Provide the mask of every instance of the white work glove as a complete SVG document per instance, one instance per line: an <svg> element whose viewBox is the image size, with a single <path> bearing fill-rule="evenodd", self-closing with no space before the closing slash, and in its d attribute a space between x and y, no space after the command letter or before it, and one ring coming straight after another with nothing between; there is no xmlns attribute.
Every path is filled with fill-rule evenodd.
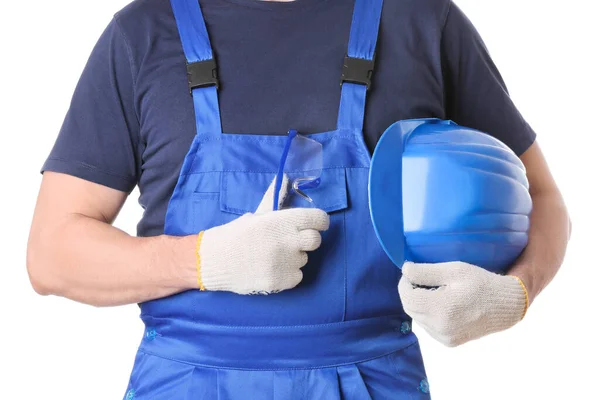
<svg viewBox="0 0 600 400"><path fill-rule="evenodd" d="M265 294L278 292L293 288L301 282L303 275L301 269L308 261L307 252L315 250L322 244L320 232L329 228L329 216L325 211L313 208L298 208L273 211L274 180L264 196L255 213L248 213L229 223L209 229L199 235L199 282L201 289L213 291L229 291L241 294ZM287 195L288 178L284 177L278 199L280 207Z"/></svg>
<svg viewBox="0 0 600 400"><path fill-rule="evenodd" d="M400 295L405 311L415 322L426 330L433 338L447 346L454 347L489 334L510 328L523 318L528 306L528 298L526 290L521 281L516 277L499 275L470 264L462 262L453 262L433 264L417 264L407 261L402 268L403 275L399 285Z"/></svg>

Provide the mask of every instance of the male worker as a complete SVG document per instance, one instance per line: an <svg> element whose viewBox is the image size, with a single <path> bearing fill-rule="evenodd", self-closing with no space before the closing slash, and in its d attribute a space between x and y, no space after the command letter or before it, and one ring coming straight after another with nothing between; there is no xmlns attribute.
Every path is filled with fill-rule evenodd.
<svg viewBox="0 0 600 400"><path fill-rule="evenodd" d="M287 1L223 0L137 0L115 15L94 49L82 75L58 139L43 168L44 174L29 241L28 268L34 290L101 307L139 303L145 328L125 399L429 399L429 386L411 319L423 325L431 335L451 347L512 326L522 319L529 304L554 276L562 261L570 229L567 212L531 128L517 111L479 35L455 4L447 0L393 1L369 0L303 0ZM506 143L525 163L533 201L529 245L506 275L497 275L470 264L404 265L402 277L378 244L369 218L367 188L370 154L383 131L396 120L437 116L491 134ZM315 207L286 207L287 176L278 191L274 181L289 129L295 129L322 144L321 184L315 192ZM134 238L111 225L128 195L137 184L144 213ZM444 287L436 291L423 290L421 284Z"/></svg>

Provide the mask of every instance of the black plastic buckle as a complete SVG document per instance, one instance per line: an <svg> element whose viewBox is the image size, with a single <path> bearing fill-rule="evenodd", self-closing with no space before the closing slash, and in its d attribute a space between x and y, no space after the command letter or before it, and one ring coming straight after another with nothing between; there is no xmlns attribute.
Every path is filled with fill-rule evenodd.
<svg viewBox="0 0 600 400"><path fill-rule="evenodd" d="M187 64L187 74L190 93L194 89L202 87L215 86L219 89L219 84L217 72L217 67L215 59L211 59Z"/></svg>
<svg viewBox="0 0 600 400"><path fill-rule="evenodd" d="M350 57L345 55L342 76L340 85L347 82L366 85L368 91L371 86L371 80L374 68L375 61L366 59Z"/></svg>

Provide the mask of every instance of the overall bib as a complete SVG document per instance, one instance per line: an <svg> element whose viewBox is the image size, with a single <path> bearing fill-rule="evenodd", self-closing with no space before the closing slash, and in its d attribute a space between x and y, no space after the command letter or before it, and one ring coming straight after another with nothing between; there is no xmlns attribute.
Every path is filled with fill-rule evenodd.
<svg viewBox="0 0 600 400"><path fill-rule="evenodd" d="M309 193L315 205L330 214L330 228L323 234L320 249L309 253L309 262L302 270L305 278L296 288L264 296L193 290L141 304L141 317L145 325L145 332L136 357L125 399L153 400L176 399L260 400L265 399L429 399L429 389L417 339L411 330L411 319L403 312L397 288L401 272L388 258L377 241L370 218L368 203L368 181L370 158L362 133L367 85L353 82L351 78L343 80L337 127L335 131L308 135L323 145L323 164L320 185ZM198 0L170 0L186 58L197 126L196 136L186 156L166 214L165 234L178 236L193 234L226 223L255 210L276 174L287 137L280 135L222 133L217 91L216 68L205 24ZM359 63L373 59L383 0L356 0L349 41L347 57ZM197 75L204 75L204 81L198 83Z"/></svg>

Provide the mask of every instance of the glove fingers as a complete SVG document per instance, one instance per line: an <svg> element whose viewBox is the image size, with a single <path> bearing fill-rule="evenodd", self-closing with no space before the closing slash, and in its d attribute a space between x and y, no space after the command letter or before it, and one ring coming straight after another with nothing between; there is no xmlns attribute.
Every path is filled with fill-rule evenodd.
<svg viewBox="0 0 600 400"><path fill-rule="evenodd" d="M299 268L301 268L305 266L308 262L308 255L305 251L301 251L300 254L300 263Z"/></svg>
<svg viewBox="0 0 600 400"><path fill-rule="evenodd" d="M399 291L402 303L404 309L409 315L413 316L417 314L428 314L429 310L436 307L439 301L440 295L445 291L445 287L441 287L433 289L429 289L414 287L413 283L409 281L406 277L402 277L399 286Z"/></svg>
<svg viewBox="0 0 600 400"><path fill-rule="evenodd" d="M434 339L439 342L447 346L452 346L452 340L450 337L442 335L434 326L429 319L427 315L419 313L414 313L411 317L413 321L413 325L417 325L421 328Z"/></svg>
<svg viewBox="0 0 600 400"><path fill-rule="evenodd" d="M446 263L424 264L415 263L406 261L402 268L402 275L415 285L429 286L434 287L445 285L456 275L456 263Z"/></svg>
<svg viewBox="0 0 600 400"><path fill-rule="evenodd" d="M443 344L445 344L446 340L438 334L435 330L425 323L421 322L422 321L417 321L417 324L422 328L434 339L439 342Z"/></svg>
<svg viewBox="0 0 600 400"><path fill-rule="evenodd" d="M263 214L270 211L273 211L274 193L276 181L277 177L275 177L268 188L254 214ZM280 209L283 204L288 193L289 178L284 173L282 180L281 188L278 195L278 209Z"/></svg>
<svg viewBox="0 0 600 400"><path fill-rule="evenodd" d="M329 216L324 210L313 208L294 208L281 211L286 214L287 218L291 219L299 231L311 229L309 230L326 231L329 227Z"/></svg>
<svg viewBox="0 0 600 400"><path fill-rule="evenodd" d="M403 276L400 280L398 287L401 300L404 304L404 298L406 295L407 299L411 294L413 289L413 287L410 281L404 277Z"/></svg>
<svg viewBox="0 0 600 400"><path fill-rule="evenodd" d="M297 269L292 271L287 275L282 283L286 290L289 289L296 287L302 281L303 277L303 272L299 269Z"/></svg>
<svg viewBox="0 0 600 400"><path fill-rule="evenodd" d="M299 232L299 250L304 251L313 251L317 249L321 244L322 239L319 231L312 229L307 229Z"/></svg>
<svg viewBox="0 0 600 400"><path fill-rule="evenodd" d="M467 330L467 333L462 335L456 336L451 336L442 334L433 328L426 324L419 322L418 324L433 338L440 343L447 347L456 347L472 340L477 337L470 335Z"/></svg>

